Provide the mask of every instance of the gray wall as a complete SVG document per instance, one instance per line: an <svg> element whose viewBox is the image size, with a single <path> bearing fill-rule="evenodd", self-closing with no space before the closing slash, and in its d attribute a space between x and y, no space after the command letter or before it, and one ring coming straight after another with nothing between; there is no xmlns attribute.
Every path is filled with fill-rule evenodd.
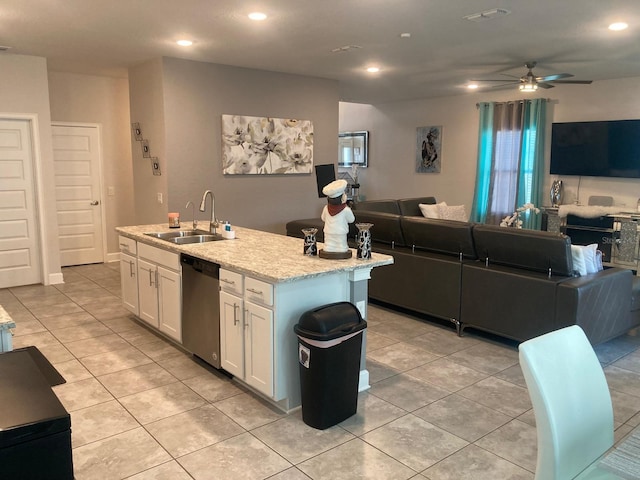
<svg viewBox="0 0 640 480"><path fill-rule="evenodd" d="M0 62L0 113L35 114L37 118L38 130L34 141L39 148L40 162L38 175L42 181L39 194L42 199L43 210L37 213L43 233L44 249L42 253L44 259L45 283L58 283L62 280L60 264L53 158L51 122L47 76L46 59L39 57L8 54L1 54Z"/></svg>
<svg viewBox="0 0 640 480"><path fill-rule="evenodd" d="M146 224L167 222L167 178L167 161L165 153L165 122L162 59L154 59L129 70L130 121L141 124L143 136L150 144L151 155L159 158L162 176L153 176L150 159L142 156L141 144L130 134L131 143L134 203L134 224ZM157 195L162 194L162 203L158 202Z"/></svg>
<svg viewBox="0 0 640 480"><path fill-rule="evenodd" d="M340 103L340 131L370 130L370 167L360 171L361 193L370 199L408 197L433 195L451 205L464 204L468 214L472 202L475 181L478 131L478 112L475 103L485 101L505 101L526 98L516 90L502 90L498 92L470 94L451 97L372 105ZM534 95L549 97L547 131L550 140L550 122L607 120L640 118L640 96L636 93L640 77L595 82L591 85L560 86ZM635 209L640 192L640 180L566 176L561 178L565 185L565 203L572 203L577 199L586 204L590 195L612 195L616 205ZM416 140L416 127L443 125L442 148L442 172L437 174L415 173ZM558 177L547 174L543 193L546 205L550 203L547 195L552 181ZM545 156L548 170L550 145L547 141Z"/></svg>
<svg viewBox="0 0 640 480"><path fill-rule="evenodd" d="M230 114L311 120L314 125L314 164L337 163L338 107L338 86L336 81L169 58L162 58L160 69L153 61L153 69L149 64L130 71L131 120L143 122L143 130L150 140L152 153L160 152L168 200L166 208L150 207L135 209L138 223L166 221L166 211L179 211L183 222L191 221L191 209L185 210L185 204L190 200L196 203L196 218L207 220L211 212L199 213L197 209L204 190L211 189L216 197L216 216L233 224L284 234L286 222L292 219L318 216L324 203L317 195L314 173L306 175L254 175L232 176L222 174L221 143L221 114ZM150 170L139 170L134 167L136 202L154 203L155 192L148 184L138 188L139 183L150 182L157 191L164 187L162 183L150 178ZM157 151L155 135L161 135L160 116L164 123L164 145ZM162 91L162 112L157 111L160 107L158 90Z"/></svg>
<svg viewBox="0 0 640 480"><path fill-rule="evenodd" d="M55 72L48 72L52 121L80 123L95 123L101 125L102 145L102 169L103 183L102 187L105 203L105 224L107 239L108 260L113 260L119 249L115 226L130 225L134 223L133 202L133 184L130 137L129 102L128 79ZM114 195L108 195L109 186L113 189Z"/></svg>

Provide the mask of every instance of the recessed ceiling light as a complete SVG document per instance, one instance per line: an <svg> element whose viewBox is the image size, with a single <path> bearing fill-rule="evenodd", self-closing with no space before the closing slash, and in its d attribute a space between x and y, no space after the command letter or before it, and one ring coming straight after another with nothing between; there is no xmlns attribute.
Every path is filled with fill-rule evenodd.
<svg viewBox="0 0 640 480"><path fill-rule="evenodd" d="M190 46L194 43L191 40L183 39L179 40L176 43L181 46Z"/></svg>
<svg viewBox="0 0 640 480"><path fill-rule="evenodd" d="M380 71L380 69L379 67L371 66L366 69L367 72L372 73L376 73Z"/></svg>
<svg viewBox="0 0 640 480"><path fill-rule="evenodd" d="M625 30L627 27L628 29L628 24L624 22L617 22L610 24L608 28L613 31L618 31Z"/></svg>
<svg viewBox="0 0 640 480"><path fill-rule="evenodd" d="M400 36L402 38L409 38L411 37L411 33L407 32L403 33L401 33Z"/></svg>
<svg viewBox="0 0 640 480"><path fill-rule="evenodd" d="M266 19L267 17L267 15L261 12L253 12L248 15L248 17L251 19L257 21L261 21Z"/></svg>
<svg viewBox="0 0 640 480"><path fill-rule="evenodd" d="M475 83L469 83L468 85L467 83L467 88L470 89L478 89L479 85Z"/></svg>

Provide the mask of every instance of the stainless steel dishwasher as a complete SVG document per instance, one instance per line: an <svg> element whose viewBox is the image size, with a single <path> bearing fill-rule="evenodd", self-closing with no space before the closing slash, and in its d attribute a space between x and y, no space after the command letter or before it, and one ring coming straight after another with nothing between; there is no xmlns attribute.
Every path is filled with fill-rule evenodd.
<svg viewBox="0 0 640 480"><path fill-rule="evenodd" d="M182 274L182 336L183 346L190 352L216 368L220 369L220 322L219 299L219 265L190 256L181 254Z"/></svg>

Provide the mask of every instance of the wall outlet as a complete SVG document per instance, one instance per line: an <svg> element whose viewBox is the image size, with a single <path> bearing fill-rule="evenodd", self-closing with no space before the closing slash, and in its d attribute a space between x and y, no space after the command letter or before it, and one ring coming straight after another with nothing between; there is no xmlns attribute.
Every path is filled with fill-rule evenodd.
<svg viewBox="0 0 640 480"><path fill-rule="evenodd" d="M157 202L160 204L164 203L163 202L163 194L159 192L157 194Z"/></svg>

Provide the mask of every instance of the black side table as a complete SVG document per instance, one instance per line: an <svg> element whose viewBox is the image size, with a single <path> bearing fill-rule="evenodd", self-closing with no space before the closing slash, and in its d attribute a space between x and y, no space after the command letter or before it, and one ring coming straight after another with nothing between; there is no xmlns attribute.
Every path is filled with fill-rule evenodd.
<svg viewBox="0 0 640 480"><path fill-rule="evenodd" d="M45 371L50 367L55 373L55 370L33 346L26 349L16 350L0 354L0 478L33 480L48 479L73 480L73 469L71 443L71 425L70 416L53 391L50 372ZM37 363L43 363L42 368Z"/></svg>

